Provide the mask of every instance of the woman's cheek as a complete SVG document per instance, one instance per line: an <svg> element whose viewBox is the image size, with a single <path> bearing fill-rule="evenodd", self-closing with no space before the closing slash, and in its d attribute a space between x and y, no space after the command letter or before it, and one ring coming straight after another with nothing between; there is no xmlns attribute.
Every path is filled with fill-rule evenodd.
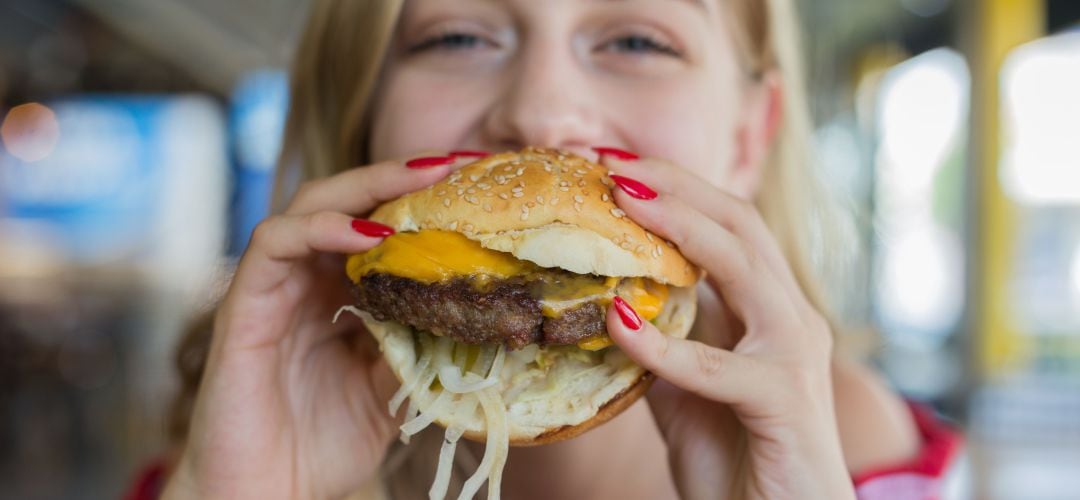
<svg viewBox="0 0 1080 500"><path fill-rule="evenodd" d="M633 105L625 103L618 106L623 110L614 126L622 129L621 133L638 153L648 156L663 158L692 171L716 185L722 185L734 155L734 113L723 113L722 106L714 92L707 92L686 88L670 88L664 87L646 92L637 91Z"/></svg>
<svg viewBox="0 0 1080 500"><path fill-rule="evenodd" d="M434 79L431 75L402 73L387 81L382 103L373 122L372 149L373 160L377 160L411 154L423 150L448 150L456 148L469 133L469 127L476 122L476 115L484 105L477 98L484 93L472 82L453 79Z"/></svg>

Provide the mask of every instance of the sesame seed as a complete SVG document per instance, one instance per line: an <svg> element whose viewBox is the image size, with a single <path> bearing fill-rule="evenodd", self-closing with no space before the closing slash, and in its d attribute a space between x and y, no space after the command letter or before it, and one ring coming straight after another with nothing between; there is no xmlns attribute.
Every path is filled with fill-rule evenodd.
<svg viewBox="0 0 1080 500"><path fill-rule="evenodd" d="M550 202L551 205L556 205L558 202L559 201L559 197L556 196L551 199Z"/></svg>
<svg viewBox="0 0 1080 500"><path fill-rule="evenodd" d="M522 167L517 170L516 175L520 176L523 175L525 169L523 168L525 167Z"/></svg>
<svg viewBox="0 0 1080 500"><path fill-rule="evenodd" d="M662 256L663 255L663 251L661 246L657 245L656 250L657 250L657 254L658 256Z"/></svg>
<svg viewBox="0 0 1080 500"><path fill-rule="evenodd" d="M625 250L629 250L631 245L629 244L631 243L623 241L619 246L621 246L619 247Z"/></svg>
<svg viewBox="0 0 1080 500"><path fill-rule="evenodd" d="M510 165L505 165L503 169L505 172L509 172L515 169Z"/></svg>
<svg viewBox="0 0 1080 500"><path fill-rule="evenodd" d="M451 204L451 200L449 198L445 198L444 197L443 202L444 207L450 207Z"/></svg>
<svg viewBox="0 0 1080 500"><path fill-rule="evenodd" d="M613 216L617 218L620 218L625 216L625 212L621 209L616 207L617 208L612 208L610 211Z"/></svg>
<svg viewBox="0 0 1080 500"><path fill-rule="evenodd" d="M523 221L528 219L529 215L529 213L527 212L523 212L520 217L520 221L521 219Z"/></svg>
<svg viewBox="0 0 1080 500"><path fill-rule="evenodd" d="M585 188L586 184L584 180L580 180L578 183L578 186L583 188L584 186Z"/></svg>
<svg viewBox="0 0 1080 500"><path fill-rule="evenodd" d="M465 231L469 232L473 232L474 231L474 227L473 224L469 223L464 226Z"/></svg>
<svg viewBox="0 0 1080 500"><path fill-rule="evenodd" d="M536 198L537 202L542 205L544 204L544 200L543 196L539 195L537 195Z"/></svg>
<svg viewBox="0 0 1080 500"><path fill-rule="evenodd" d="M655 258L659 258L660 256L658 249L658 247L655 247L652 252L652 256Z"/></svg>
<svg viewBox="0 0 1080 500"><path fill-rule="evenodd" d="M490 184L484 183L478 183L477 186L478 187L482 190L487 190L491 188Z"/></svg>
<svg viewBox="0 0 1080 500"><path fill-rule="evenodd" d="M499 192L498 197L504 200L508 200L509 198L509 197L507 193L500 193Z"/></svg>
<svg viewBox="0 0 1080 500"><path fill-rule="evenodd" d="M646 249L647 248L643 245L638 245L635 249L635 253L643 253Z"/></svg>
<svg viewBox="0 0 1080 500"><path fill-rule="evenodd" d="M521 205L521 207L520 207L522 212L527 212L529 209L529 207L525 205Z"/></svg>
<svg viewBox="0 0 1080 500"><path fill-rule="evenodd" d="M603 202L608 202L610 198L609 197L606 193L602 193L601 198Z"/></svg>
<svg viewBox="0 0 1080 500"><path fill-rule="evenodd" d="M578 168L576 171L576 173L583 175L584 175L588 173L587 170Z"/></svg>
<svg viewBox="0 0 1080 500"><path fill-rule="evenodd" d="M476 189L471 187L466 190L466 193L471 194L472 194L476 193Z"/></svg>
<svg viewBox="0 0 1080 500"><path fill-rule="evenodd" d="M464 194L465 190L464 188L458 188L456 192L457 196L461 196Z"/></svg>
<svg viewBox="0 0 1080 500"><path fill-rule="evenodd" d="M467 197L466 200L467 201L471 204L475 205L479 203L479 201L477 197L473 196L471 197Z"/></svg>
<svg viewBox="0 0 1080 500"><path fill-rule="evenodd" d="M436 193L438 197L439 196L443 196L446 194L446 190L445 189L441 189L443 190L440 190Z"/></svg>
<svg viewBox="0 0 1080 500"><path fill-rule="evenodd" d="M449 229L452 230L456 230L458 225L458 221L452 221L449 225Z"/></svg>
<svg viewBox="0 0 1080 500"><path fill-rule="evenodd" d="M575 202L574 207L575 211L580 212L581 210L581 204L576 204Z"/></svg>
<svg viewBox="0 0 1080 500"><path fill-rule="evenodd" d="M488 191L484 193L485 198L486 197L493 197L494 195L494 193L490 191Z"/></svg>
<svg viewBox="0 0 1080 500"><path fill-rule="evenodd" d="M536 203L531 201L530 201L526 203L529 208L532 208L536 206Z"/></svg>
<svg viewBox="0 0 1080 500"><path fill-rule="evenodd" d="M567 192L569 191L569 188L564 186L565 187L559 187L560 191Z"/></svg>
<svg viewBox="0 0 1080 500"><path fill-rule="evenodd" d="M524 188L521 186L516 186L512 188L511 191L515 193L522 192Z"/></svg>
<svg viewBox="0 0 1080 500"><path fill-rule="evenodd" d="M569 168L564 166L560 169L562 173L569 173Z"/></svg>
<svg viewBox="0 0 1080 500"><path fill-rule="evenodd" d="M543 168L544 168L545 171L549 173L552 172L552 166L550 165L551 164L545 163Z"/></svg>
<svg viewBox="0 0 1080 500"><path fill-rule="evenodd" d="M482 207L484 211L489 212L489 213L493 211L491 204L485 203Z"/></svg>
<svg viewBox="0 0 1080 500"><path fill-rule="evenodd" d="M559 185L562 186L568 186L570 185L568 181L562 180L564 181L560 181Z"/></svg>
<svg viewBox="0 0 1080 500"><path fill-rule="evenodd" d="M646 235L647 239L651 242L654 242L654 238L652 234L647 232L646 231Z"/></svg>
<svg viewBox="0 0 1080 500"><path fill-rule="evenodd" d="M584 197L580 195L575 195L574 198L575 202L580 204L584 202Z"/></svg>
<svg viewBox="0 0 1080 500"><path fill-rule="evenodd" d="M515 198L520 198L524 196L524 193L520 191L516 192L514 192L512 196Z"/></svg>

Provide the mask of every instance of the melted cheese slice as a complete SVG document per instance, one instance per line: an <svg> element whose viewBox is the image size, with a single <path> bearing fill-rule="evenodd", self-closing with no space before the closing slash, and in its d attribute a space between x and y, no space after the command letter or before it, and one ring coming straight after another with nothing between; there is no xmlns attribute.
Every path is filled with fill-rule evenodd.
<svg viewBox="0 0 1080 500"><path fill-rule="evenodd" d="M666 286L644 278L623 278L609 277L601 281L592 276L545 274L542 268L531 262L520 260L507 253L490 250L456 232L426 230L418 232L401 232L388 237L379 245L364 253L350 256L346 264L347 275L356 284L365 275L371 273L386 273L426 283L435 283L459 277L469 276L482 281L532 275L540 281L540 302L545 316L556 317L564 310L595 301L606 307L616 294L622 297L646 320L651 320L660 314L669 293ZM587 350L598 350L611 345L611 340L605 335L583 339L577 346Z"/></svg>
<svg viewBox="0 0 1080 500"><path fill-rule="evenodd" d="M426 283L433 283L464 276L483 276L500 279L523 275L538 271L540 267L530 262L517 259L510 254L485 249L477 242L470 240L460 233L435 230L426 230L419 232L400 232L385 238L382 243L367 252L351 256L347 261L346 268L349 277L356 284L363 275L376 272L390 274Z"/></svg>

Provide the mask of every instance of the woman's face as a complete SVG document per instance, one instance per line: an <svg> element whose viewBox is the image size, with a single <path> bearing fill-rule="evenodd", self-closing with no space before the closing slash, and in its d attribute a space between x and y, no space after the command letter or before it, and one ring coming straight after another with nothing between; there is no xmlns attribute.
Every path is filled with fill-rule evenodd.
<svg viewBox="0 0 1080 500"><path fill-rule="evenodd" d="M777 84L751 84L740 65L730 28L732 22L716 0L407 0L376 99L371 150L373 161L404 156L424 150L480 149L501 151L529 145L560 148L590 157L592 146L614 146L647 156L667 159L742 197L753 198L767 141L776 122Z"/></svg>

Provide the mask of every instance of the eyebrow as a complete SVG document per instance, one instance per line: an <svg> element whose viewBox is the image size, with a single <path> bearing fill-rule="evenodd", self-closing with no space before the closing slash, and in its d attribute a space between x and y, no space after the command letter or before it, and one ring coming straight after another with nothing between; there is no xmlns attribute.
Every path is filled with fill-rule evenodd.
<svg viewBox="0 0 1080 500"><path fill-rule="evenodd" d="M670 0L672 1L679 2L695 6L696 7L707 13L711 12L709 7L704 0ZM624 2L628 0L606 0L609 1L615 2L622 1Z"/></svg>

